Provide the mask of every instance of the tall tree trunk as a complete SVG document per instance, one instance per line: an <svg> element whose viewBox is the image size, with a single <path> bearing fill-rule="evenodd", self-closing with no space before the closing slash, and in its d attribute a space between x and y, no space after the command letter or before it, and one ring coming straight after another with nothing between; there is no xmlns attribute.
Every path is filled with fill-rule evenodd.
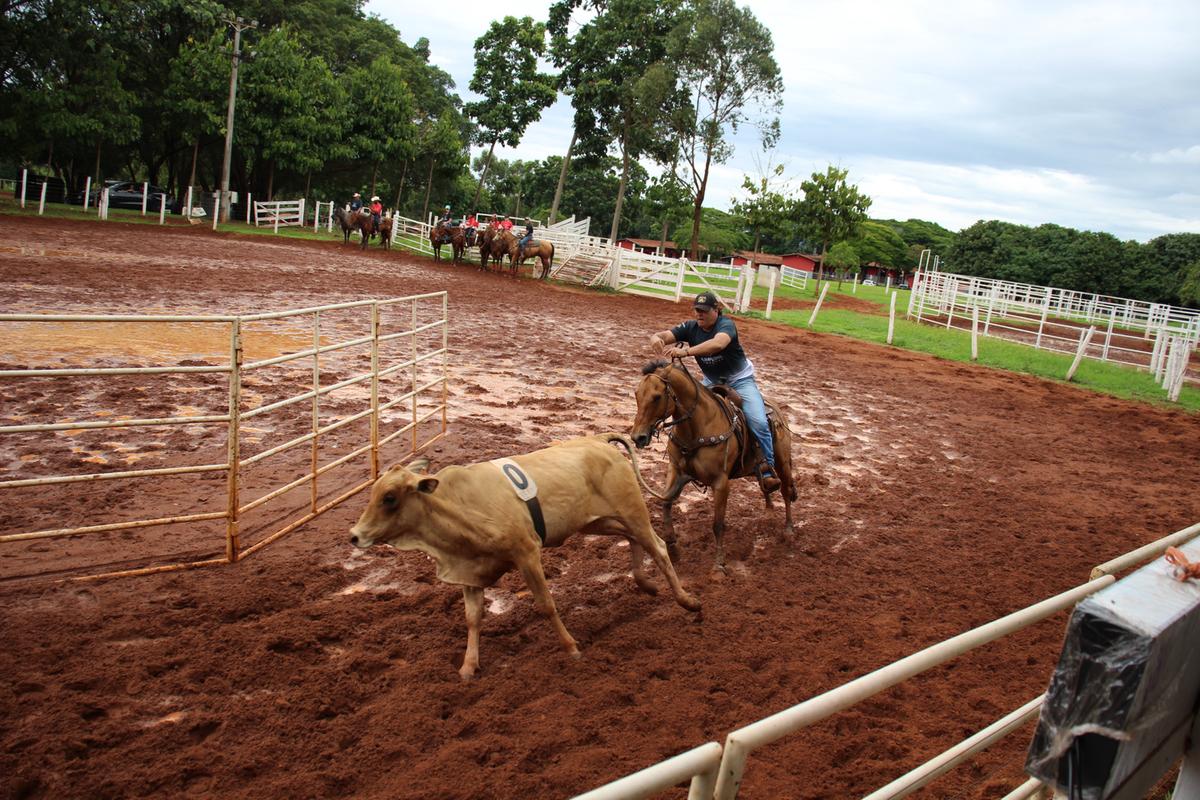
<svg viewBox="0 0 1200 800"><path fill-rule="evenodd" d="M477 209L478 206L483 184L487 174L497 140L493 139L480 178L472 205L472 209Z"/></svg>
<svg viewBox="0 0 1200 800"><path fill-rule="evenodd" d="M426 220L428 216L429 203L432 185L432 178L434 163L434 159L431 154L430 159L427 181L427 185L421 219L423 223Z"/></svg>
<svg viewBox="0 0 1200 800"><path fill-rule="evenodd" d="M196 142L194 143L192 161L190 176L188 186L195 186L198 155L199 143L198 136Z"/></svg>
<svg viewBox="0 0 1200 800"><path fill-rule="evenodd" d="M577 139L577 129L573 129L572 136L561 169L548 221L548 225L554 225L557 220L557 216L574 146Z"/></svg>
<svg viewBox="0 0 1200 800"><path fill-rule="evenodd" d="M98 188L101 183L101 177L100 173L101 167L101 153L102 141L98 139L96 147L96 158L94 182L97 184Z"/></svg>
<svg viewBox="0 0 1200 800"><path fill-rule="evenodd" d="M691 257L693 261L699 261L699 233L703 204L711 162L711 148L706 148L705 164L701 182L694 203L692 234L690 246Z"/></svg>
<svg viewBox="0 0 1200 800"><path fill-rule="evenodd" d="M370 195L374 196L376 192L377 178L379 170L379 163L375 162L372 173Z"/></svg>
<svg viewBox="0 0 1200 800"><path fill-rule="evenodd" d="M610 232L610 244L616 245L618 235L624 196L626 188L629 163L628 142L629 125L627 118L623 127L621 144L622 154L622 169Z"/></svg>
<svg viewBox="0 0 1200 800"><path fill-rule="evenodd" d="M668 204L664 203L664 208L661 222L660 241L658 251L659 255L665 255L667 236L667 228L670 209ZM673 187L677 180L677 174L678 162L680 151L678 140L677 141L672 166L671 181L670 185Z"/></svg>
<svg viewBox="0 0 1200 800"><path fill-rule="evenodd" d="M311 189L311 169L306 174L306 183L305 187L304 196L306 198L308 197Z"/></svg>
<svg viewBox="0 0 1200 800"><path fill-rule="evenodd" d="M400 213L400 207L402 194L407 172L408 164L408 160L405 160L403 165L402 172L398 185L395 202L392 210L396 213Z"/></svg>
<svg viewBox="0 0 1200 800"><path fill-rule="evenodd" d="M814 295L817 293L819 285L823 277L824 263L826 253L828 245L828 240L823 240L820 255L819 253L818 263L815 274L814 287Z"/></svg>
<svg viewBox="0 0 1200 800"><path fill-rule="evenodd" d="M273 201L273 183L275 167L275 161L273 158L268 161L268 178L266 196L267 201Z"/></svg>

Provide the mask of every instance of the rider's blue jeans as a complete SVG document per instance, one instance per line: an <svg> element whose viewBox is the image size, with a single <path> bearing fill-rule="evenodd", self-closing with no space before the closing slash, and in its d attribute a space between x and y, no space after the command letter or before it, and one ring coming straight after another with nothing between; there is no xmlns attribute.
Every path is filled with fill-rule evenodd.
<svg viewBox="0 0 1200 800"><path fill-rule="evenodd" d="M727 384L738 392L742 399L742 408L748 426L758 441L767 462L774 469L775 464L773 438L764 401L752 375ZM703 382L707 386L711 386L712 382L705 378Z"/></svg>
<svg viewBox="0 0 1200 800"><path fill-rule="evenodd" d="M519 241L519 247L523 249L523 248L527 246L532 239L532 235L524 235Z"/></svg>

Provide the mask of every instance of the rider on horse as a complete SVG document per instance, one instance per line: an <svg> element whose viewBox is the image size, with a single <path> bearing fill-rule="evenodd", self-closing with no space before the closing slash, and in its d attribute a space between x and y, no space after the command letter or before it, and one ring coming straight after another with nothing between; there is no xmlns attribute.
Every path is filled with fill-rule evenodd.
<svg viewBox="0 0 1200 800"><path fill-rule="evenodd" d="M383 207L379 196L373 196L371 199L370 211L374 222L375 228L378 229L382 219Z"/></svg>
<svg viewBox="0 0 1200 800"><path fill-rule="evenodd" d="M360 193L355 192L350 203L350 212L356 212L362 209L364 204Z"/></svg>
<svg viewBox="0 0 1200 800"><path fill-rule="evenodd" d="M519 248L519 252L523 254L525 247L531 242L533 237L534 227L532 220L527 218L526 221L526 231L524 236L520 239L518 244Z"/></svg>
<svg viewBox="0 0 1200 800"><path fill-rule="evenodd" d="M747 424L759 443L763 457L758 469L760 483L766 494L780 489L781 483L775 472L774 442L763 399L754 378L754 367L741 346L735 324L722 313L718 299L712 291L705 291L696 296L694 303L695 319L687 320L669 330L654 334L649 341L656 354L670 358L695 357L703 374L703 383L707 386L723 384L733 388L742 397L742 408Z"/></svg>
<svg viewBox="0 0 1200 800"><path fill-rule="evenodd" d="M474 244L478 223L474 213L470 213L463 221L464 232L466 239L466 245L471 248Z"/></svg>

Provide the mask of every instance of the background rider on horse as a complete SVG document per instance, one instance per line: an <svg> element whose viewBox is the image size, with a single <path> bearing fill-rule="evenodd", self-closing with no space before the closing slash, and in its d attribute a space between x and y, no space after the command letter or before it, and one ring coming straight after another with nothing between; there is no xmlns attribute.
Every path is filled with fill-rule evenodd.
<svg viewBox="0 0 1200 800"><path fill-rule="evenodd" d="M527 218L525 228L525 234L519 241L519 251L523 253L526 246L531 242L533 237L534 227L532 220Z"/></svg>
<svg viewBox="0 0 1200 800"><path fill-rule="evenodd" d="M374 223L375 229L379 228L382 219L383 207L379 196L373 196L371 199L370 209Z"/></svg>
<svg viewBox="0 0 1200 800"><path fill-rule="evenodd" d="M671 329L654 334L649 341L656 354L669 358L695 357L701 369L705 386L724 384L736 390L742 399L742 408L747 424L759 443L763 459L759 465L759 479L764 492L769 493L779 489L782 483L775 473L774 442L763 399L754 378L754 367L741 346L735 324L722 313L718 299L712 291L705 291L696 296L694 303L695 319L687 320Z"/></svg>
<svg viewBox="0 0 1200 800"><path fill-rule="evenodd" d="M364 204L360 193L355 192L350 203L350 211L355 212L360 211L363 207Z"/></svg>
<svg viewBox="0 0 1200 800"><path fill-rule="evenodd" d="M467 215L463 221L464 232L467 246L470 247L474 245L478 224L475 214L472 212Z"/></svg>

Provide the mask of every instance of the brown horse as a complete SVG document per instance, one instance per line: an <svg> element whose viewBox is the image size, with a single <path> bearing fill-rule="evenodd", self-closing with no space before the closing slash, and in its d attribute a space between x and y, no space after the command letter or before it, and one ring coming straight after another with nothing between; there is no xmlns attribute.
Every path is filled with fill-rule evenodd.
<svg viewBox="0 0 1200 800"><path fill-rule="evenodd" d="M435 256L435 261L440 261L440 249L443 244L449 243L452 248L452 263L460 263L465 245L465 238L462 228L458 226L452 226L443 222L439 222L430 230L430 240Z"/></svg>
<svg viewBox="0 0 1200 800"><path fill-rule="evenodd" d="M555 250L553 242L535 239L522 248L518 242L514 244L514 248L510 255L511 272L514 277L518 276L520 268L527 257L538 257L541 261L542 271L539 279L546 279L549 274Z"/></svg>
<svg viewBox="0 0 1200 800"><path fill-rule="evenodd" d="M480 269L486 271L488 267L488 262L491 252L491 244L493 239L496 234L496 230L490 227L486 227L477 235L477 241L480 251Z"/></svg>
<svg viewBox="0 0 1200 800"><path fill-rule="evenodd" d="M381 244L385 249L390 249L390 238L392 222L390 218L381 218L377 227L372 213L360 211L355 219L355 223L359 229L362 236L361 248L365 250L371 238L378 234L381 238Z"/></svg>
<svg viewBox="0 0 1200 800"><path fill-rule="evenodd" d="M704 386L683 365L659 359L643 367L643 377L636 390L638 408L631 435L636 445L642 449L662 428L669 428L667 488L663 506L664 538L672 555L676 552L675 537L671 516L672 506L687 484L694 482L713 489L713 533L716 543L716 568L724 572L723 537L726 507L731 479L757 476L757 466L762 459L759 444L745 422L736 393L726 387L718 387L720 394ZM780 480L785 510L785 536L793 533L791 504L798 496L792 472L791 431L777 405L766 402L774 443L776 472ZM764 491L766 505L771 506L771 496Z"/></svg>
<svg viewBox="0 0 1200 800"><path fill-rule="evenodd" d="M351 233L358 228L357 217L359 212L350 212L346 207L337 207L334 212L333 217L342 230L344 237L344 244L348 244Z"/></svg>
<svg viewBox="0 0 1200 800"><path fill-rule="evenodd" d="M516 239L510 231L501 229L492 237L490 254L492 261L495 263L497 272L503 270L503 256L508 255L511 263L512 256L516 245Z"/></svg>

